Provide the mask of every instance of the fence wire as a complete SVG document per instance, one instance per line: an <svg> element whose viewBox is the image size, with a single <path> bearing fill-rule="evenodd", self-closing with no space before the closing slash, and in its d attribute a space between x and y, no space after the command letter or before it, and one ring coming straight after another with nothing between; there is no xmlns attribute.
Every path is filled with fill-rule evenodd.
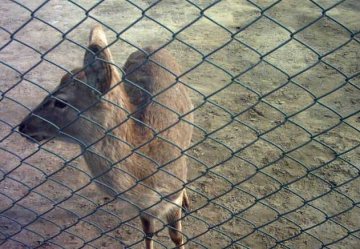
<svg viewBox="0 0 360 249"><path fill-rule="evenodd" d="M0 60L1 76L0 94L0 248L143 248L146 237L139 222L139 214L126 216L128 205L121 192L114 198L99 191L95 183L99 184L101 176L92 175L82 161L83 152L75 146L52 138L44 143L32 144L19 135L19 124L57 85L61 76L80 63L87 48L87 38L90 27L97 23L104 26L117 69L123 73L122 65L131 53L155 44L154 55L164 48L171 52L182 67L180 75L173 72L176 83L188 88L194 107L190 112L194 115L192 143L189 147L181 150L181 156L188 159L188 182L184 184L192 207L182 215L184 243L187 248L357 248L360 243L360 193L359 189L360 161L360 69L360 3L356 0L320 0L298 1L292 0L224 1L130 1L100 0L88 1L22 1L8 0L0 4ZM157 229L153 239L155 248L175 248L167 235L167 223L155 216ZM160 164L142 153L140 149L150 141L133 148L133 153L157 164L158 170L174 177L167 169L172 161ZM98 156L112 165L124 162L127 158L114 162L102 154ZM163 139L160 130L154 136L175 147L177 142ZM166 109L177 114L182 121L187 122L187 116L161 105ZM145 178L137 179L136 186L143 185ZM104 137L112 131L104 130Z"/></svg>

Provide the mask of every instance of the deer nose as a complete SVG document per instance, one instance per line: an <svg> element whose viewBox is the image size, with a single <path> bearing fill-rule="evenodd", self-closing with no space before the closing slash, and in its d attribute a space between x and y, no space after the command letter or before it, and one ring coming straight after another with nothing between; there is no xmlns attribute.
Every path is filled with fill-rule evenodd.
<svg viewBox="0 0 360 249"><path fill-rule="evenodd" d="M20 124L18 129L20 133L25 133L26 127L27 126L23 123Z"/></svg>

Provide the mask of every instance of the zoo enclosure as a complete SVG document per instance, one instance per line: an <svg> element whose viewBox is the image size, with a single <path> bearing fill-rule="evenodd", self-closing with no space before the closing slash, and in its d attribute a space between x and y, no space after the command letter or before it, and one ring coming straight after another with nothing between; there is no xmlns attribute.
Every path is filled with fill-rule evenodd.
<svg viewBox="0 0 360 249"><path fill-rule="evenodd" d="M68 190L68 194L58 199L40 188L50 180L65 189L66 183L52 177L69 167L79 174L85 174L81 169L70 165L73 159L66 159L56 151L40 146L31 154L23 156L20 147L11 147L19 139L16 122L7 113L17 107L32 111L23 101L27 92L16 91L28 83L47 93L56 85L44 86L40 77L33 79L32 73L45 62L65 72L69 69L51 57L65 41L82 50L86 45L70 36L82 28L82 24L90 20L102 24L114 37L110 39L111 49L118 43L126 44L131 50L141 49L139 42L126 35L128 31L137 30L144 20L159 28L159 33L168 33L167 38L159 45L159 49L165 47L179 56L188 54L193 63L180 59L186 65L177 83L187 85L194 99L195 134L192 146L183 152L189 159L189 182L186 187L193 202L191 211L184 216L186 244L191 248L307 248L355 248L359 241L359 121L359 19L352 16L360 7L357 1L302 1L272 1L186 1L182 3L158 1L122 1L123 6L137 12L136 18L120 29L115 27L105 18L95 11L107 9L106 15L117 15L110 11L117 6L115 1L68 1L65 10L78 11L80 20L63 27L48 16L42 17L41 11L53 4L63 4L56 1L35 1L31 4L23 1L7 1L2 8L10 8L3 16L8 17L12 9L19 9L26 17L20 23L2 22L0 26L1 33L0 62L3 72L1 89L1 134L0 143L1 172L0 247L7 248L21 246L33 248L51 246L57 248L101 247L103 240L110 241L105 246L125 245L131 248L141 246L144 236L126 242L121 229L130 229L130 234L139 233L135 225L116 222L110 228L87 219L101 211L114 220L116 215L104 208L112 199L98 204L80 191L92 181ZM21 35L35 21L61 36L60 40L43 49ZM177 26L162 18L165 13L161 6L172 8L171 4L183 5L194 13L191 19L185 20ZM61 167L44 170L40 160L36 165L27 160L43 150L52 158L63 160ZM14 43L31 51L40 57L22 68L20 56L13 47ZM85 213L65 205L74 195L90 203ZM243 19L229 21L222 11L239 8L245 10L240 14L252 13ZM65 224L47 214L54 210L61 212L66 211L73 216L73 220ZM31 168L42 177L29 183L21 180L21 170ZM52 204L45 211L28 201L33 194ZM96 231L90 235L74 230L79 223ZM171 247L167 239L155 238L156 246ZM54 231L45 234L37 225L52 226ZM303 21L295 24L290 20L295 17L298 12ZM14 214L29 213L27 220ZM11 53L17 55L15 60L8 57ZM182 18L174 14L175 23ZM186 222L194 224L197 228L191 228ZM216 183L212 191L208 186ZM16 75L10 79L5 75ZM174 43L180 51L174 50ZM15 185L22 186L10 190Z"/></svg>

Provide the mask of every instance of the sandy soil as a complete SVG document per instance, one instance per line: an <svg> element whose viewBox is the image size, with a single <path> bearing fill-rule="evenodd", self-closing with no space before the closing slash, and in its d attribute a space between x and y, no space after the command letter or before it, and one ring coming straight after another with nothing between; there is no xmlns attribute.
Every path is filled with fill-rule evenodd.
<svg viewBox="0 0 360 249"><path fill-rule="evenodd" d="M262 14L256 6L245 0L223 1L207 8L213 1L207 0L185 1L165 0L146 11L146 17L141 19L142 10L156 2L152 0L121 1L107 0L92 8L98 1L69 1L51 0L39 8L44 0L16 1L2 0L0 7L0 157L0 248L118 248L124 245L134 248L143 248L142 236L137 219L120 225L125 210L121 203L101 204L110 200L96 188L76 146L53 141L40 148L21 137L15 130L22 118L50 91L56 86L64 72L80 65L90 26L98 19L110 29L106 30L110 41L115 41L117 32L120 38L111 47L116 61L120 67L136 48L152 44L165 45L174 54L184 69L180 80L188 86L195 106L195 131L192 148L189 152L189 192L192 211L184 219L184 233L191 248L357 248L360 243L360 173L360 90L360 28L360 1L347 0L326 12L327 16L320 19L322 11L339 2L335 0L300 1L283 0L265 12L266 16L247 26ZM159 222L160 231L155 238L155 248L173 248L167 234ZM271 0L252 1L263 8L275 2ZM206 8L205 16L199 19L200 9Z"/></svg>

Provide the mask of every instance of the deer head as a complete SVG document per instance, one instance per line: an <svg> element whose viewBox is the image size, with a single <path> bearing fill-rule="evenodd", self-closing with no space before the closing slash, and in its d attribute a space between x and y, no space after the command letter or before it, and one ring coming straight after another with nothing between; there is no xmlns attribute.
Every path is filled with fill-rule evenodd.
<svg viewBox="0 0 360 249"><path fill-rule="evenodd" d="M58 86L23 120L19 126L19 132L34 142L39 142L54 137L74 142L85 143L89 142L89 138L94 137L94 132L99 132L104 129L103 125L104 119L101 114L104 103L101 98L109 89L112 83L118 81L119 77L115 68L111 65L112 58L104 32L100 26L96 26L90 33L89 45L84 57L84 64L82 68L78 68L63 76Z"/></svg>

